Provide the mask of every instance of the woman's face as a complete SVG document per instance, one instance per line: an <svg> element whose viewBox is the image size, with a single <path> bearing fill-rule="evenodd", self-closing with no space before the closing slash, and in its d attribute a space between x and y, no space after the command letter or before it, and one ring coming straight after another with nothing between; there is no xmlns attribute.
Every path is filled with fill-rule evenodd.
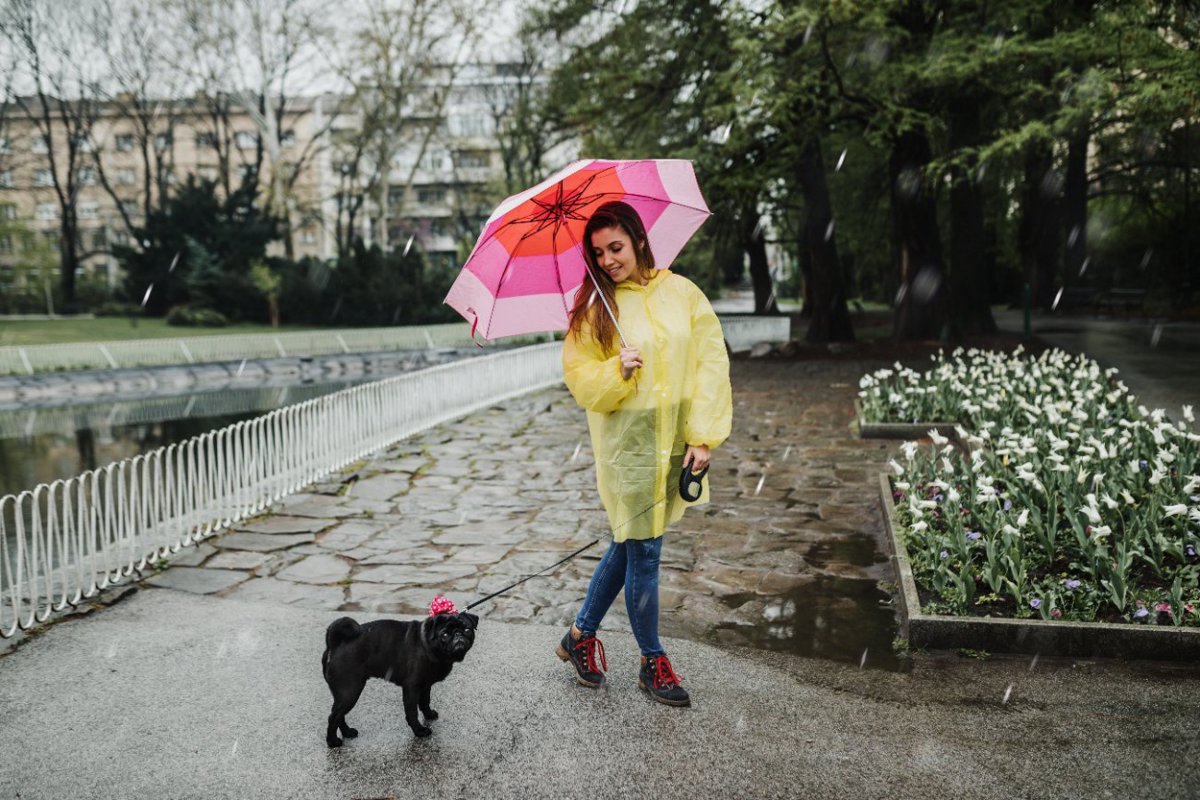
<svg viewBox="0 0 1200 800"><path fill-rule="evenodd" d="M636 279L638 269L636 251L630 238L621 227L611 227L597 230L592 234L591 243L596 262L617 284L632 278Z"/></svg>

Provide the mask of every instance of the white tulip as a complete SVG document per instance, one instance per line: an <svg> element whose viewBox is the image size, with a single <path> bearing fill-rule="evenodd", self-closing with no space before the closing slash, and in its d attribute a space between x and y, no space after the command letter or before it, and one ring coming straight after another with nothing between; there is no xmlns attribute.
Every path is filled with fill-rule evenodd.
<svg viewBox="0 0 1200 800"><path fill-rule="evenodd" d="M1020 528L1024 528L1027 523L1029 514L1029 509L1024 509L1018 517L1017 520L1017 526Z"/></svg>
<svg viewBox="0 0 1200 800"><path fill-rule="evenodd" d="M1185 504L1175 504L1171 505L1163 506L1164 516L1167 517L1171 517L1186 514L1190 508Z"/></svg>

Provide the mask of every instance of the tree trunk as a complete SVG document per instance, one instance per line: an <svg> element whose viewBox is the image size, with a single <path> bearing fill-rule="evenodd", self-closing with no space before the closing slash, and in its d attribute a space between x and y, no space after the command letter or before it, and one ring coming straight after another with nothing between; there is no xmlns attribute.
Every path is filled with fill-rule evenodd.
<svg viewBox="0 0 1200 800"><path fill-rule="evenodd" d="M847 306L844 282L834 236L832 212L819 136L813 135L805 144L798 164L797 179L804 197L806 213L802 235L802 248L811 260L807 276L806 306L811 312L810 323L805 337L807 342L822 343L841 341L854 341L855 337Z"/></svg>
<svg viewBox="0 0 1200 800"><path fill-rule="evenodd" d="M951 207L951 263L950 286L955 327L962 334L994 333L997 328L990 308L991 272L987 267L985 246L983 195L975 174L976 160L973 156L952 170ZM958 97L950 116L950 149L973 148L979 141L980 115L978 98L970 96Z"/></svg>
<svg viewBox="0 0 1200 800"><path fill-rule="evenodd" d="M770 273L764 232L760 223L761 219L755 202L750 202L745 207L741 216L742 236L742 245L749 258L749 268L754 297L754 313L758 315L779 313L772 279Z"/></svg>
<svg viewBox="0 0 1200 800"><path fill-rule="evenodd" d="M934 196L924 177L924 169L931 158L930 146L924 132L910 131L900 135L894 140L889 162L893 234L897 249L900 284L894 324L894 335L897 340L950 339L951 334L943 257Z"/></svg>
<svg viewBox="0 0 1200 800"><path fill-rule="evenodd" d="M1067 237L1064 264L1064 284L1069 285L1078 285L1086 282L1087 242L1087 191L1087 157L1089 138L1088 128L1085 122L1069 138L1063 199L1064 213L1064 227Z"/></svg>
<svg viewBox="0 0 1200 800"><path fill-rule="evenodd" d="M1031 288L1033 306L1050 311L1058 272L1059 234L1061 226L1060 213L1059 182L1054 171L1052 154L1048 146L1037 146L1026 153L1024 161L1024 180L1021 203L1021 214L1018 231L1018 248L1025 281Z"/></svg>

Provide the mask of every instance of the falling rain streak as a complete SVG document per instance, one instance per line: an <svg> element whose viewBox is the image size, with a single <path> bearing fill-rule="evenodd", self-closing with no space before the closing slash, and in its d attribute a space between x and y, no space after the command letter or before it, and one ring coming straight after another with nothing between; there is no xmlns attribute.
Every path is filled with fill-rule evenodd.
<svg viewBox="0 0 1200 800"><path fill-rule="evenodd" d="M582 442L578 442L574 450L570 460L573 462L576 460L581 450Z"/></svg>
<svg viewBox="0 0 1200 800"><path fill-rule="evenodd" d="M869 648L865 648L863 652L860 661L860 669L864 668L867 660Z"/></svg>
<svg viewBox="0 0 1200 800"><path fill-rule="evenodd" d="M144 295L141 305L145 307L151 295L154 285L152 282L148 287Z"/></svg>
<svg viewBox="0 0 1200 800"><path fill-rule="evenodd" d="M754 494L757 496L760 492L762 488L765 481L765 472L760 478L755 490Z"/></svg>
<svg viewBox="0 0 1200 800"><path fill-rule="evenodd" d="M403 251L402 256L407 256L410 250L414 240L415 235L410 235L408 240Z"/></svg>
<svg viewBox="0 0 1200 800"><path fill-rule="evenodd" d="M828 242L832 237L834 232L835 224L832 219L827 226L825 233L824 239Z"/></svg>
<svg viewBox="0 0 1200 800"><path fill-rule="evenodd" d="M1056 310L1061 300L1065 287L1059 289L1055 296L1051 306L1051 311Z"/></svg>
<svg viewBox="0 0 1200 800"><path fill-rule="evenodd" d="M1005 692L1003 697L1002 704L1006 705L1009 701L1012 691L1014 687L1014 684L1009 684Z"/></svg>
<svg viewBox="0 0 1200 800"><path fill-rule="evenodd" d="M1163 325L1160 323L1155 325L1150 340L1150 347L1156 347L1159 343L1163 330Z"/></svg>
<svg viewBox="0 0 1200 800"><path fill-rule="evenodd" d="M792 448L792 446L790 443L785 449L782 456L782 460L786 461L789 455Z"/></svg>
<svg viewBox="0 0 1200 800"><path fill-rule="evenodd" d="M847 149L843 149L840 155L836 164L835 171L839 171L841 170L846 159L847 153Z"/></svg>

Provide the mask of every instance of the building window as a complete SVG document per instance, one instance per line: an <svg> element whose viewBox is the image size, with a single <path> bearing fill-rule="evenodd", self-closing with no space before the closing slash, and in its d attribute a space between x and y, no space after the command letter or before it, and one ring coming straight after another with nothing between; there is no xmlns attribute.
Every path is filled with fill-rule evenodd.
<svg viewBox="0 0 1200 800"><path fill-rule="evenodd" d="M50 230L41 231L43 238L50 247L57 248L59 247L61 240L60 231L56 229L52 229ZM59 270L55 270L56 273Z"/></svg>
<svg viewBox="0 0 1200 800"><path fill-rule="evenodd" d="M97 184L97 175L95 170L91 168L81 168L78 172L78 181L80 185L88 186Z"/></svg>
<svg viewBox="0 0 1200 800"><path fill-rule="evenodd" d="M445 201L446 193L445 189L439 188L419 188L417 194L418 202L423 205L441 204Z"/></svg>
<svg viewBox="0 0 1200 800"><path fill-rule="evenodd" d="M11 234L4 233L6 234L0 234L0 254L6 255L11 254L14 252L13 242Z"/></svg>
<svg viewBox="0 0 1200 800"><path fill-rule="evenodd" d="M454 163L456 168L484 168L489 166L489 154L485 151L457 151L454 155Z"/></svg>
<svg viewBox="0 0 1200 800"><path fill-rule="evenodd" d="M93 143L89 134L82 134L73 137L72 141L77 152L88 153L93 152Z"/></svg>
<svg viewBox="0 0 1200 800"><path fill-rule="evenodd" d="M280 138L280 145L286 147L295 145L296 141L295 131L292 129L288 129L283 131Z"/></svg>
<svg viewBox="0 0 1200 800"><path fill-rule="evenodd" d="M17 217L17 208L15 204L11 203L0 204L0 220L15 220Z"/></svg>
<svg viewBox="0 0 1200 800"><path fill-rule="evenodd" d="M481 137L486 136L490 133L488 117L481 115L454 115L449 118L448 125L451 135L459 137Z"/></svg>
<svg viewBox="0 0 1200 800"><path fill-rule="evenodd" d="M49 153L49 145L47 137L40 135L35 135L32 141L31 149L33 153L41 154L45 154Z"/></svg>
<svg viewBox="0 0 1200 800"><path fill-rule="evenodd" d="M250 164L242 164L239 169L240 176L243 183L254 181L256 178L257 173L254 165Z"/></svg>
<svg viewBox="0 0 1200 800"><path fill-rule="evenodd" d="M445 154L442 152L431 152L426 154L421 160L419 165L421 170L436 172L445 169Z"/></svg>
<svg viewBox="0 0 1200 800"><path fill-rule="evenodd" d="M120 207L128 217L136 216L139 212L137 201L131 200L120 200Z"/></svg>
<svg viewBox="0 0 1200 800"><path fill-rule="evenodd" d="M0 188L13 188L14 182L12 170L6 170L0 170Z"/></svg>
<svg viewBox="0 0 1200 800"><path fill-rule="evenodd" d="M154 142L155 142L155 149L160 151L170 149L173 145L173 134L169 132L165 132L156 134Z"/></svg>
<svg viewBox="0 0 1200 800"><path fill-rule="evenodd" d="M77 218L82 219L92 220L99 218L99 202L91 201L79 203L77 210Z"/></svg>
<svg viewBox="0 0 1200 800"><path fill-rule="evenodd" d="M106 249L108 245L106 231L105 227L101 227L92 232L92 250L102 250Z"/></svg>
<svg viewBox="0 0 1200 800"><path fill-rule="evenodd" d="M216 182L218 178L218 172L217 168L213 166L204 165L197 167L196 172L198 177L205 181L212 182Z"/></svg>
<svg viewBox="0 0 1200 800"><path fill-rule="evenodd" d="M135 137L131 134L118 134L115 138L115 146L117 151L122 152L128 152L133 150L135 141Z"/></svg>
<svg viewBox="0 0 1200 800"><path fill-rule="evenodd" d="M238 148L243 149L251 149L256 147L258 140L257 135L251 131L238 131L235 135L235 142Z"/></svg>
<svg viewBox="0 0 1200 800"><path fill-rule="evenodd" d="M116 172L115 178L117 185L133 185L136 183L137 177L135 170L131 169L121 169Z"/></svg>
<svg viewBox="0 0 1200 800"><path fill-rule="evenodd" d="M216 149L217 143L216 136L211 132L200 132L195 135L195 146L197 150L210 149Z"/></svg>
<svg viewBox="0 0 1200 800"><path fill-rule="evenodd" d="M9 139L4 137L0 137L0 155L6 155L12 153L11 147L11 143Z"/></svg>
<svg viewBox="0 0 1200 800"><path fill-rule="evenodd" d="M39 203L36 208L35 216L38 221L49 221L57 219L58 211L58 207L56 203Z"/></svg>
<svg viewBox="0 0 1200 800"><path fill-rule="evenodd" d="M304 228L301 236L303 244L316 244L318 239L317 232L314 228Z"/></svg>
<svg viewBox="0 0 1200 800"><path fill-rule="evenodd" d="M54 185L53 175L50 169L39 169L34 171L33 176L34 185L40 187L48 187Z"/></svg>

